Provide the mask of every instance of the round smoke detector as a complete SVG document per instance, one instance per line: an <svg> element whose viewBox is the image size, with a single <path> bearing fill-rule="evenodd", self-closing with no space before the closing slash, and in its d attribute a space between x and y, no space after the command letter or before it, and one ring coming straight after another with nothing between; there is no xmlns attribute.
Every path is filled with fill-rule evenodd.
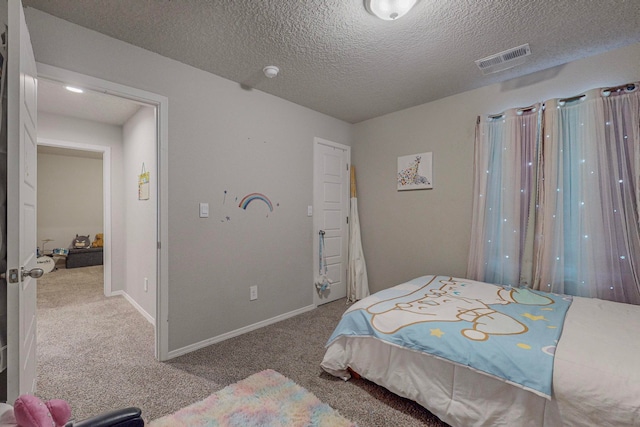
<svg viewBox="0 0 640 427"><path fill-rule="evenodd" d="M271 65L269 66L265 66L263 69L265 76L269 78L273 78L277 76L279 72L280 71L278 67Z"/></svg>

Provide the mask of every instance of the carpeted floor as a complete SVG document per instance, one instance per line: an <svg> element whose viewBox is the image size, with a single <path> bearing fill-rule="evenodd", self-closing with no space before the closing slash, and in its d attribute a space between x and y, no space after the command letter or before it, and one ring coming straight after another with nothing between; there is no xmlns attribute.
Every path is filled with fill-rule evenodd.
<svg viewBox="0 0 640 427"><path fill-rule="evenodd" d="M38 396L44 399L61 398L70 402L74 418L81 419L111 409L127 406L139 406L148 421L174 412L255 373L268 369L274 369L316 395L319 399L362 427L391 426L415 427L420 426L443 427L447 426L418 404L398 397L385 389L365 380L351 380L346 383L323 372L319 365L324 354L324 345L346 307L344 300L324 305L315 310L199 350L163 363L154 359L154 328L121 296L105 298L102 292L102 266L67 269L59 269L38 280Z"/></svg>

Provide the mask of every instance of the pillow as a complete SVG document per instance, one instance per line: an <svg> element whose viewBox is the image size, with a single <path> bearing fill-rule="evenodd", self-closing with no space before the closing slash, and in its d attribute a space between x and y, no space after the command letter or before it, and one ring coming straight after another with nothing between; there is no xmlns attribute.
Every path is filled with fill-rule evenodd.
<svg viewBox="0 0 640 427"><path fill-rule="evenodd" d="M89 235L83 236L77 234L75 238L73 239L72 244L72 248L80 249L83 248L87 248L91 247L91 243L89 237Z"/></svg>

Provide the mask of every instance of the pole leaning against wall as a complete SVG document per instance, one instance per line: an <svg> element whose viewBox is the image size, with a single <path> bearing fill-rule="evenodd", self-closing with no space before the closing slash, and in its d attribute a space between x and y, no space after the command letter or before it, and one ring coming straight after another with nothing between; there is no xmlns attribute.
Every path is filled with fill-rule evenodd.
<svg viewBox="0 0 640 427"><path fill-rule="evenodd" d="M358 211L355 172L355 166L351 165L351 184L350 217L349 247L348 262L347 295L348 302L354 302L366 297L370 294L368 284L368 280L365 260L362 247Z"/></svg>

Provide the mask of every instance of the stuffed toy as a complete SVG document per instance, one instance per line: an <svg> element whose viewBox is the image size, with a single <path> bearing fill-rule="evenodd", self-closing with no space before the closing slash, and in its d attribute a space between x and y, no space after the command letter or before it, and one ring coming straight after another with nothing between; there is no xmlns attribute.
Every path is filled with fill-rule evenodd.
<svg viewBox="0 0 640 427"><path fill-rule="evenodd" d="M71 409L69 405L66 401L58 399L54 399L44 402L36 396L30 395L22 395L14 402L14 416L19 427L61 427L65 425L71 416Z"/></svg>
<svg viewBox="0 0 640 427"><path fill-rule="evenodd" d="M96 248L102 248L104 245L103 237L103 233L98 233L95 235L95 239L92 244L91 247Z"/></svg>
<svg viewBox="0 0 640 427"><path fill-rule="evenodd" d="M89 235L83 236L77 234L75 238L73 239L71 247L77 249L90 248L91 244L89 237L91 237Z"/></svg>

